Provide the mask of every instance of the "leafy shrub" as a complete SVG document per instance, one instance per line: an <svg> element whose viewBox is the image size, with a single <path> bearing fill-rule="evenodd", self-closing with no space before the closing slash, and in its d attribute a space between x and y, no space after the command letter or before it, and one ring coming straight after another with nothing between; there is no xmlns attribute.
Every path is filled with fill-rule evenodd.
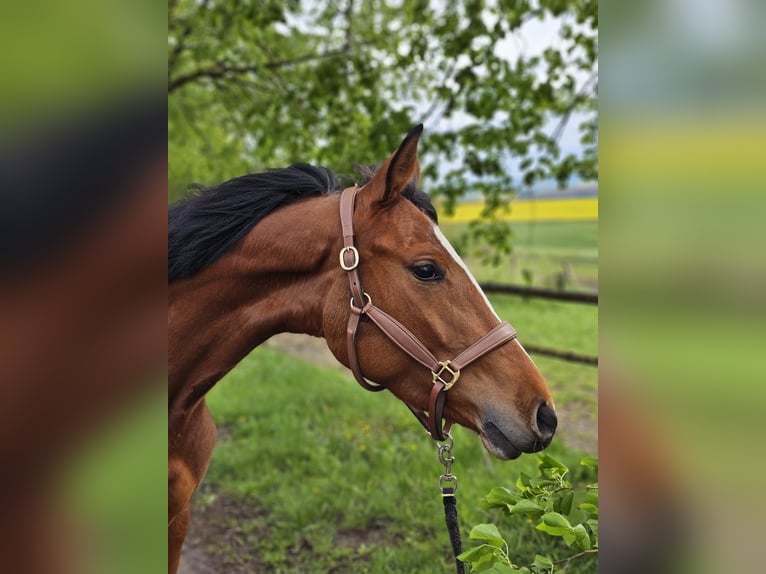
<svg viewBox="0 0 766 574"><path fill-rule="evenodd" d="M499 509L506 516L520 515L526 518L528 524L558 541L551 546L557 553L556 559L547 554L537 554L531 564L519 566L512 561L508 544L495 524L478 524L470 531L470 538L482 543L460 554L457 558L470 566L470 572L500 574L510 572L545 574L553 574L560 565L567 566L572 561L598 552L598 483L586 484L582 489L575 489L567 478L570 473L570 469L549 455L540 455L539 476L533 477L521 472L514 490L502 487L493 488L484 499L483 507L487 509ZM592 476L597 476L598 460L593 457L584 457L580 464L588 470ZM563 551L569 554L562 558L558 553Z"/></svg>

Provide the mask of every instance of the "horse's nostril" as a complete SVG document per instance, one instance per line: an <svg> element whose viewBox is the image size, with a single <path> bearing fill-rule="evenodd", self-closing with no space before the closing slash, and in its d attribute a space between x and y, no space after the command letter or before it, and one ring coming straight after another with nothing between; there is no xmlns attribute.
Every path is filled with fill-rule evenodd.
<svg viewBox="0 0 766 574"><path fill-rule="evenodd" d="M545 440L551 439L557 427L557 417L555 411L546 404L544 403L539 407L536 418L538 430L541 436Z"/></svg>

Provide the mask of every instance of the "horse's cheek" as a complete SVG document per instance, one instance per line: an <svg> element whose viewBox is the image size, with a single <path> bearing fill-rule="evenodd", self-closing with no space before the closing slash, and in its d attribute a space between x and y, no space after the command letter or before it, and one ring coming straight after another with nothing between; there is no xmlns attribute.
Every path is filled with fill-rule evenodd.
<svg viewBox="0 0 766 574"><path fill-rule="evenodd" d="M323 334L328 347L338 361L347 366L347 358L346 325L348 320L349 308L348 302L345 306L340 302L343 296L339 289L332 289L328 294L323 311Z"/></svg>

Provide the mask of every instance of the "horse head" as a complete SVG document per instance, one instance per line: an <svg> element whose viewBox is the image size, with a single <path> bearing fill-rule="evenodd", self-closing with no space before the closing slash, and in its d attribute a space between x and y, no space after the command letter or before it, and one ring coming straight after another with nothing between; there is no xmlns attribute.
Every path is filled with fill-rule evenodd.
<svg viewBox="0 0 766 574"><path fill-rule="evenodd" d="M397 321L440 361L454 358L501 324L489 301L465 265L439 229L435 212L426 195L415 186L420 171L417 148L423 126L418 126L409 133L399 147L355 194L353 207L354 249L358 252L352 258L368 301ZM542 375L516 338L511 338L464 367L446 395L443 417L479 433L487 450L502 459L512 459L524 452L534 452L545 448L553 437L557 422L552 398ZM374 321L366 320L362 309L353 348L349 350L346 328L355 303L349 304L349 281L341 268L327 296L323 316L325 338L333 354L347 366L351 366L355 352L363 376L388 389L403 402L420 411L429 410L429 399L437 377L395 343ZM343 248L338 234L339 247L343 264Z"/></svg>

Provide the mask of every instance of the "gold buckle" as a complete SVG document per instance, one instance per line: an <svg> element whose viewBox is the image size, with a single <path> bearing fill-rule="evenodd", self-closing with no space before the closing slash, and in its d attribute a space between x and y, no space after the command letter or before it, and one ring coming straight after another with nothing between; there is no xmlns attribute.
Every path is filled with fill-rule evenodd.
<svg viewBox="0 0 766 574"><path fill-rule="evenodd" d="M339 256L340 265L345 271L349 271L353 270L358 266L359 262L359 254L357 249L353 246L347 246L341 249ZM352 264L347 266L344 260L344 256L346 252L351 252L354 257Z"/></svg>
<svg viewBox="0 0 766 574"><path fill-rule="evenodd" d="M432 371L433 378L432 381L435 385L438 382L444 383L444 391L449 390L458 381L460 374L460 370L453 370L449 367L450 361L440 361L439 364L441 367L438 372ZM442 377L442 375L446 370L452 377L450 381L445 381Z"/></svg>

